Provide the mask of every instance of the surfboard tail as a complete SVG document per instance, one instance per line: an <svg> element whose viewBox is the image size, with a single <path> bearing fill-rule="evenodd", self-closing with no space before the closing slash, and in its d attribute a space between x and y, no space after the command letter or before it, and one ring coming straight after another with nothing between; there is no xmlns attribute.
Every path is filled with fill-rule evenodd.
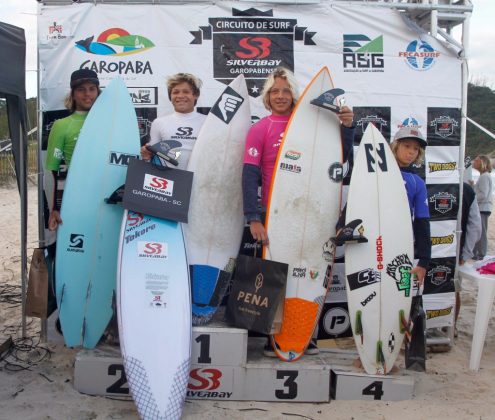
<svg viewBox="0 0 495 420"><path fill-rule="evenodd" d="M280 333L274 335L273 337L276 344L275 350L283 361L286 359L283 353L291 353L296 354L288 361L294 361L301 357L311 338L313 333L318 315L319 307L318 303L299 298L286 298L284 305L284 316Z"/></svg>
<svg viewBox="0 0 495 420"><path fill-rule="evenodd" d="M192 321L193 325L204 325L210 322L217 310L224 297L233 273L210 266L204 265L190 265L192 292L192 311L193 317Z"/></svg>

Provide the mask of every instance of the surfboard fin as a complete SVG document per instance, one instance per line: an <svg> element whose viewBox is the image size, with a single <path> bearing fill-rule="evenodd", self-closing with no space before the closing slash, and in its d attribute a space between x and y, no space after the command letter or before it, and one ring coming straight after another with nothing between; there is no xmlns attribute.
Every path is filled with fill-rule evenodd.
<svg viewBox="0 0 495 420"><path fill-rule="evenodd" d="M348 223L337 232L336 236L329 238L335 246L341 246L345 244L352 243L365 243L369 241L364 235L364 227L362 224L362 219L356 219Z"/></svg>
<svg viewBox="0 0 495 420"><path fill-rule="evenodd" d="M170 150L175 147L180 147L182 143L172 140L162 141L157 143L153 145L146 145L146 148L153 154L164 160L165 162L174 166L179 166L178 157L177 153L174 157L170 156ZM180 151L179 154L180 157Z"/></svg>
<svg viewBox="0 0 495 420"><path fill-rule="evenodd" d="M362 317L362 311L357 311L356 314L355 326L354 333L361 336L361 344L363 344L364 336L363 336Z"/></svg>
<svg viewBox="0 0 495 420"><path fill-rule="evenodd" d="M383 342L379 340L377 343L377 347L376 362L384 366L384 370L386 371L385 366L385 357L383 353L382 343Z"/></svg>
<svg viewBox="0 0 495 420"><path fill-rule="evenodd" d="M410 343L411 339L411 335L408 323L407 319L406 321L404 310L400 310L399 313L399 318L400 332L405 335L406 338Z"/></svg>
<svg viewBox="0 0 495 420"><path fill-rule="evenodd" d="M110 196L110 197L104 199L105 203L110 204L118 204L122 202L123 200L124 193L125 189L125 184L123 184L117 188Z"/></svg>
<svg viewBox="0 0 495 420"><path fill-rule="evenodd" d="M345 104L345 98L341 95L345 95L345 91L339 88L335 88L327 91L323 93L315 99L311 100L310 103L318 107L326 109L336 113L340 113L341 109Z"/></svg>

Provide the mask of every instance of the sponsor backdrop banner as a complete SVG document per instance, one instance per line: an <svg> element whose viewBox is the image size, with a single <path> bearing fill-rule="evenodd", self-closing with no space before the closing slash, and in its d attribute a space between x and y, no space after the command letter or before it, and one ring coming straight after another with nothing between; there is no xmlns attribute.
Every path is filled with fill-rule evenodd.
<svg viewBox="0 0 495 420"><path fill-rule="evenodd" d="M68 85L71 72L79 68L89 68L97 72L103 88L115 77L120 76L125 81L137 110L142 142L147 142L150 123L157 117L172 112L165 85L166 76L179 72L192 72L202 79L203 86L197 106L203 113L209 109L227 84L240 73L245 75L249 91L254 122L266 114L259 95L266 76L277 66L285 66L293 70L302 90L322 66L328 66L335 86L345 90L347 103L355 109L358 143L368 122L374 122L388 141L401 126L416 126L427 136L431 146L427 148L425 165L415 168L428 184L430 205L436 223L445 227L432 229L437 238L454 234L459 190L452 186L459 183L460 111L461 101L461 61L449 47L408 22L397 11L349 4L342 5L323 1L319 4L289 5L219 1L214 3L198 3L162 5L100 4L73 4L69 6L41 6L38 27L40 70L39 100L43 114L63 110L63 98L69 92ZM455 257L455 235L452 243L442 243L433 247L433 258ZM338 281L338 301L343 295L341 285L345 286L344 271L340 268L334 271ZM445 289L445 283L440 286L430 283L425 289L431 294Z"/></svg>

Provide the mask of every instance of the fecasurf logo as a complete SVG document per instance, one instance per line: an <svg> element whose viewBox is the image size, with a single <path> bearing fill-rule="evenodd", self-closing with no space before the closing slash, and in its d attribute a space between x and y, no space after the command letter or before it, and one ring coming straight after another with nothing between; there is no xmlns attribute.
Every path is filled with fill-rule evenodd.
<svg viewBox="0 0 495 420"><path fill-rule="evenodd" d="M149 174L145 174L143 186L143 190L151 191L163 195L168 196L172 196L173 194L174 181Z"/></svg>
<svg viewBox="0 0 495 420"><path fill-rule="evenodd" d="M111 151L110 154L109 159L109 163L113 165L128 166L130 158L134 158L139 159L139 155L122 153L120 152Z"/></svg>
<svg viewBox="0 0 495 420"><path fill-rule="evenodd" d="M111 28L102 32L95 40L94 34L89 37L75 42L75 47L88 54L113 57L118 56L124 56L141 53L154 47L154 43L147 38L141 35L134 35L121 28ZM87 60L82 63L80 68L87 68L101 74L106 73L131 74L153 74L150 61L123 61L113 62Z"/></svg>
<svg viewBox="0 0 495 420"><path fill-rule="evenodd" d="M343 34L343 64L344 72L384 72L383 35L381 35L372 40L367 36L363 34Z"/></svg>
<svg viewBox="0 0 495 420"><path fill-rule="evenodd" d="M71 233L69 239L69 245L66 251L69 252L84 253L84 235L82 234L75 233Z"/></svg>
<svg viewBox="0 0 495 420"><path fill-rule="evenodd" d="M441 116L434 119L428 124L435 129L435 134L443 138L449 137L454 133L454 129L459 125L458 121L446 115L445 116Z"/></svg>
<svg viewBox="0 0 495 420"><path fill-rule="evenodd" d="M282 66L294 71L294 41L301 41L306 45L316 45L312 39L316 32L309 32L307 27L299 27L297 19L281 18L273 18L273 10L263 11L252 8L245 10L240 10L233 8L231 17L215 17L209 18L207 26L200 26L198 31L190 31L194 38L190 44L200 45L205 41L213 41L213 77L220 82L227 84L241 73L245 76L249 94L254 97L259 96L265 79L276 67Z"/></svg>
<svg viewBox="0 0 495 420"><path fill-rule="evenodd" d="M429 70L434 64L436 59L440 56L440 52L434 50L432 46L426 42L421 40L414 40L410 42L406 48L406 51L399 52L399 57L403 57L408 65L415 70Z"/></svg>
<svg viewBox="0 0 495 420"><path fill-rule="evenodd" d="M138 257L145 258L157 258L164 259L168 258L168 247L167 243L142 241L139 241L137 245L138 251Z"/></svg>
<svg viewBox="0 0 495 420"><path fill-rule="evenodd" d="M397 125L397 128L409 127L413 127L417 129L421 129L422 127L419 123L417 119L411 116L406 117L401 123Z"/></svg>

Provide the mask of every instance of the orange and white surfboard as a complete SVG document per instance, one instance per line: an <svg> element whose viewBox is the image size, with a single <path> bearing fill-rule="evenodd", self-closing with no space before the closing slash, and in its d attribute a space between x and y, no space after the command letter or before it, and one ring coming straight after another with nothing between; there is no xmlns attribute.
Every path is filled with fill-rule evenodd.
<svg viewBox="0 0 495 420"><path fill-rule="evenodd" d="M334 87L328 68L323 67L311 81L301 96L288 124L278 155L271 186L266 219L266 224L270 245L264 249L264 258L287 263L289 267L283 321L280 333L272 336L272 343L279 358L285 361L295 361L301 357L309 343L323 306L328 286L327 273L331 271L332 259L325 251L324 247L330 236L334 236L341 203L341 177L334 177L335 169L342 165L342 153L340 119L333 113L309 103L324 92Z"/></svg>

